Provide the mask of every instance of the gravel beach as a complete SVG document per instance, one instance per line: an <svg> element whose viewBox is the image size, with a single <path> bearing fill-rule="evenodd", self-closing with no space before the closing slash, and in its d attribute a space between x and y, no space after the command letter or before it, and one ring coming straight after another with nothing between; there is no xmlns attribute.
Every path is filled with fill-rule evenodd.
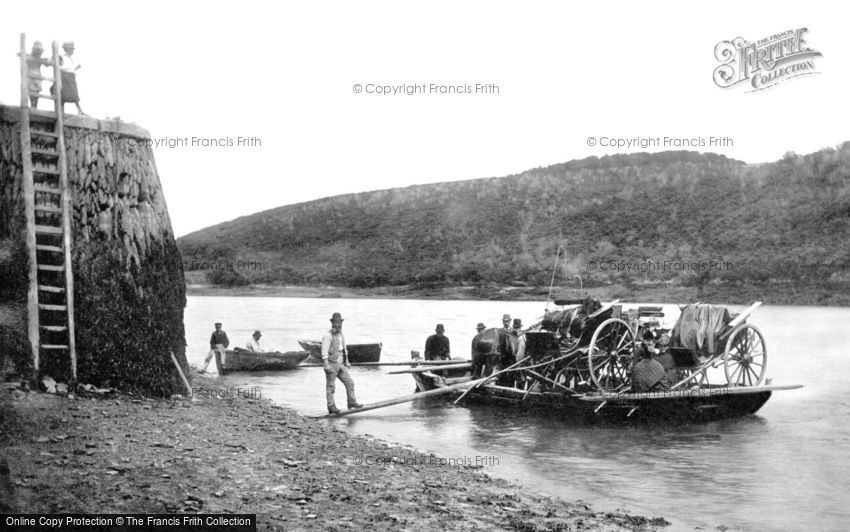
<svg viewBox="0 0 850 532"><path fill-rule="evenodd" d="M0 511L20 512L153 513L256 513L262 530L599 530L662 530L669 524L664 518L595 512L587 505L539 495L522 486L491 477L475 467L446 463L438 457L368 437L354 436L266 400L238 397L216 398L214 393L202 397L161 400L116 393L72 398L23 390L15 383L4 383L0 389L0 459L9 466L0 468ZM194 375L192 385L214 390L218 386L214 378Z"/></svg>

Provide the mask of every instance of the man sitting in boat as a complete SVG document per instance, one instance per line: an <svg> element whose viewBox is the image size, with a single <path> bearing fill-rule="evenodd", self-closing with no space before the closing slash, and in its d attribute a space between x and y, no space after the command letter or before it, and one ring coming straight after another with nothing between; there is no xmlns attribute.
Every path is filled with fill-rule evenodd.
<svg viewBox="0 0 850 532"><path fill-rule="evenodd" d="M437 324L436 326L435 333L427 338L425 346L425 359L429 361L432 360L447 360L451 358L450 351L450 341L444 334L445 330L443 324Z"/></svg>
<svg viewBox="0 0 850 532"><path fill-rule="evenodd" d="M636 349L636 353L640 358L633 368L631 376L631 391L637 393L668 390L669 386L665 369L660 363L652 357L658 351L655 347L655 338L652 331L647 331L644 335L642 345Z"/></svg>
<svg viewBox="0 0 850 532"><path fill-rule="evenodd" d="M266 350L260 346L261 331L255 330L253 334L252 339L247 343L245 349L251 351L260 353Z"/></svg>

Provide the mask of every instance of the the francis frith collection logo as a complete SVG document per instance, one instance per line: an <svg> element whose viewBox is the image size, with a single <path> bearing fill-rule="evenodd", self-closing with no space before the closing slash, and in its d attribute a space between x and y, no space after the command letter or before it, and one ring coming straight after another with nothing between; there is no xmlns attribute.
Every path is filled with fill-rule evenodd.
<svg viewBox="0 0 850 532"><path fill-rule="evenodd" d="M820 52L809 47L805 39L806 27L782 32L753 42L748 41L741 37L718 43L715 48L715 58L722 63L714 69L714 81L720 88L730 88L746 82L752 89L746 92L758 91L773 87L782 82L799 77L817 73L815 69L815 58L823 56Z"/></svg>

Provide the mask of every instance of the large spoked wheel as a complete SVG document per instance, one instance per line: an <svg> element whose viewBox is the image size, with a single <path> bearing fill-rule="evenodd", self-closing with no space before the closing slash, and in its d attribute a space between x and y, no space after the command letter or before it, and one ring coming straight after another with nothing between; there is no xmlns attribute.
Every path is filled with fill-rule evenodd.
<svg viewBox="0 0 850 532"><path fill-rule="evenodd" d="M724 368L728 383L733 386L755 386L761 384L765 376L767 357L766 346L761 332L754 326L747 324L741 324L732 331L727 341L724 356Z"/></svg>
<svg viewBox="0 0 850 532"><path fill-rule="evenodd" d="M633 365L635 342L634 334L628 324L622 320L615 318L610 318L600 324L594 332L588 350L588 363L590 375L593 382L599 390L607 392L615 391L624 387L628 384L630 371Z"/></svg>

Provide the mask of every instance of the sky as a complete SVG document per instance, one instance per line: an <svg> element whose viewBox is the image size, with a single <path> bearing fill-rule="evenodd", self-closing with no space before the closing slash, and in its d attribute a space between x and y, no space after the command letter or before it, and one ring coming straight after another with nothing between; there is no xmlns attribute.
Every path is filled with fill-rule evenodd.
<svg viewBox="0 0 850 532"><path fill-rule="evenodd" d="M675 139L691 140L696 151L717 153L752 163L779 160L786 152L809 153L850 139L850 40L845 32L850 8L835 2L608 2L579 5L563 2L431 1L197 2L78 2L8 3L0 21L0 103L17 104L20 100L17 56L21 31L29 41L75 41L81 106L94 118L119 117L149 130L176 236L259 211L339 194L446 181L502 176L569 160L620 153L688 148ZM804 27L806 45L823 54L814 58L814 74L791 79L766 90L750 92L748 82L724 89L713 81L717 43L741 37L752 42ZM659 145L621 145L615 139L659 139ZM396 94L379 94L384 87L402 87Z"/></svg>

